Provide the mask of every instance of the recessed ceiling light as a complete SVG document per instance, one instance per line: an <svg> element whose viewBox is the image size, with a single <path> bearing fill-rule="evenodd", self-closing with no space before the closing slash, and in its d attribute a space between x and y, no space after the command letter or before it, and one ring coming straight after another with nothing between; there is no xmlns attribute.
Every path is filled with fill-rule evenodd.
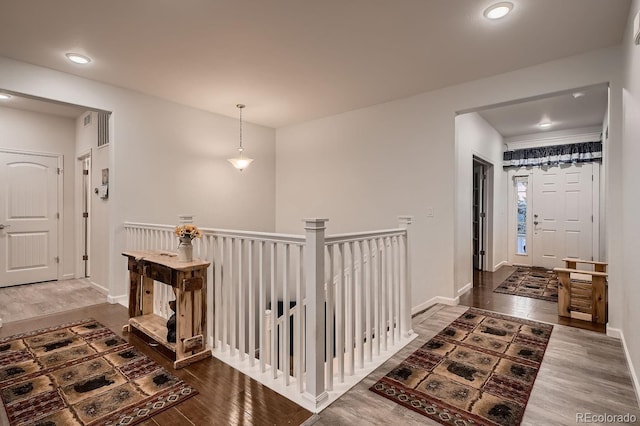
<svg viewBox="0 0 640 426"><path fill-rule="evenodd" d="M546 121L538 124L539 127L543 129L547 129L551 127L552 126L552 122Z"/></svg>
<svg viewBox="0 0 640 426"><path fill-rule="evenodd" d="M488 7L484 12L485 17L492 20L496 20L502 18L511 12L513 8L513 3L509 2L500 2Z"/></svg>
<svg viewBox="0 0 640 426"><path fill-rule="evenodd" d="M0 100L7 100L11 98L12 96L8 94L4 93L0 93Z"/></svg>
<svg viewBox="0 0 640 426"><path fill-rule="evenodd" d="M585 96L585 93L583 92L574 92L572 95L573 97L577 99L578 98Z"/></svg>
<svg viewBox="0 0 640 426"><path fill-rule="evenodd" d="M76 53L67 53L65 56L71 61L77 64L83 64L81 65L87 64L91 62L91 58L88 57L84 55Z"/></svg>

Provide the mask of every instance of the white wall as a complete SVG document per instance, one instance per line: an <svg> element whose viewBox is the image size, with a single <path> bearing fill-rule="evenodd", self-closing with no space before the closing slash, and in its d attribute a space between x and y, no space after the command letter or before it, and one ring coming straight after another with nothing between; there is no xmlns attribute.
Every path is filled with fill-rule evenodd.
<svg viewBox="0 0 640 426"><path fill-rule="evenodd" d="M484 106L612 81L614 89L619 86L620 49L610 48L567 58L399 100L283 128L277 130L276 227L278 231L289 232L298 231L301 217L324 216L330 218L329 229L331 233L342 231L387 228L394 225L398 214L412 214L416 218L413 227L413 307L422 307L433 301L455 301L457 290L454 277L454 264L461 260L468 265L469 261L455 258L455 218L461 207L457 202L456 174L459 169L455 152L455 112L474 110ZM612 131L610 146L619 144L619 133ZM618 90L612 95L614 104L621 102ZM433 209L434 217L427 217L428 209ZM619 184L616 179L609 179L609 185ZM614 129L620 123L611 123Z"/></svg>
<svg viewBox="0 0 640 426"><path fill-rule="evenodd" d="M624 256L623 261L622 279L619 284L622 288L622 304L620 308L622 315L622 330L632 366L636 389L636 393L640 392L638 377L640 373L640 334L637 328L640 323L640 277L637 266L640 255L640 221L637 216L640 209L640 193L637 188L640 181L640 170L637 165L640 157L640 93L640 46L634 45L631 39L632 18L640 9L640 0L634 0L631 7L631 15L623 47L625 52L624 73L622 170L623 183L622 188L622 230L621 239ZM613 235L609 228L610 237L615 239L619 235ZM609 290L614 286L610 283Z"/></svg>
<svg viewBox="0 0 640 426"><path fill-rule="evenodd" d="M63 240L63 252L58 254L61 259L62 274L61 278L66 279L75 277L75 228L74 205L74 170L73 166L75 135L75 124L73 119L69 118L5 107L0 107L0 148L23 151L63 155L63 187L58 189L63 192L62 219L62 232L59 237Z"/></svg>
<svg viewBox="0 0 640 426"><path fill-rule="evenodd" d="M473 282L473 268L472 264L473 248L472 243L473 155L493 165L488 169L487 192L492 194L493 202L488 208L486 250L487 248L486 270L494 271L507 261L507 230L504 225L507 220L507 194L506 173L502 169L503 138L492 126L477 113L459 114L455 119L457 168L456 177L456 200L457 206L455 227L456 251L454 276L457 292Z"/></svg>
<svg viewBox="0 0 640 426"><path fill-rule="evenodd" d="M238 136L238 118L221 116L194 109L135 92L63 73L0 57L0 88L13 91L113 112L111 119L112 142L107 154L110 173L110 192L107 204L109 220L105 227L108 234L108 259L100 259L109 273L108 283L96 283L109 289L110 301L126 301L127 285L125 258L120 255L124 248L125 238L123 227L124 221L137 221L174 224L181 213L194 214L197 224L205 227L236 228L273 232L275 223L275 130L245 122L243 139L247 154L256 160L250 167L241 174L225 160L237 154ZM250 120L250 104L246 109L245 117Z"/></svg>

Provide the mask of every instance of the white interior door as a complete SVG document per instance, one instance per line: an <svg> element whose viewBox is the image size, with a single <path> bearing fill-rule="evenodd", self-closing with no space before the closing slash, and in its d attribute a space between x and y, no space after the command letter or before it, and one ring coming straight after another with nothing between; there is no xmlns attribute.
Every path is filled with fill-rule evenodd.
<svg viewBox="0 0 640 426"><path fill-rule="evenodd" d="M533 216L533 245L532 249L533 265L550 268L563 266L562 258L572 257L590 260L593 255L593 165L588 163L568 166L556 166L544 168L534 168L533 173L533 195L531 204Z"/></svg>
<svg viewBox="0 0 640 426"><path fill-rule="evenodd" d="M16 153L0 152L0 229L0 287L29 283L53 280L57 279L58 233L58 161L56 157Z"/></svg>

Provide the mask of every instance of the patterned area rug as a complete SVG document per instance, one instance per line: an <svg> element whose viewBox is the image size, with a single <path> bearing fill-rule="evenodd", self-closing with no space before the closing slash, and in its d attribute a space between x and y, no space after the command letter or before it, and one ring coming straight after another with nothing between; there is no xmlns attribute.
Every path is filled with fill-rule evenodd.
<svg viewBox="0 0 640 426"><path fill-rule="evenodd" d="M554 326L471 308L405 360L369 389L374 392L445 425L519 425Z"/></svg>
<svg viewBox="0 0 640 426"><path fill-rule="evenodd" d="M558 299L558 281L557 276L553 271L542 268L538 268L518 267L509 277L494 290L493 292L533 298L556 302Z"/></svg>
<svg viewBox="0 0 640 426"><path fill-rule="evenodd" d="M140 422L195 395L197 391L172 375L107 328L94 320L85 320L0 339L0 398L10 425L70 426L75 425L132 425Z"/></svg>

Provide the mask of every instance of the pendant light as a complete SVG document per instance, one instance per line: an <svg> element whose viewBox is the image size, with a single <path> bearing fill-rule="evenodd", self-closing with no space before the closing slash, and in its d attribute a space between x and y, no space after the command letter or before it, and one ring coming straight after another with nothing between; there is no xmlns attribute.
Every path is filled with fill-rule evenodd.
<svg viewBox="0 0 640 426"><path fill-rule="evenodd" d="M235 158L229 159L228 160L234 167L240 171L242 171L254 160L250 158L244 157L243 153L244 149L242 145L242 110L246 106L243 104L237 104L236 106L240 112L240 120L239 147L238 152L239 150L239 156Z"/></svg>

